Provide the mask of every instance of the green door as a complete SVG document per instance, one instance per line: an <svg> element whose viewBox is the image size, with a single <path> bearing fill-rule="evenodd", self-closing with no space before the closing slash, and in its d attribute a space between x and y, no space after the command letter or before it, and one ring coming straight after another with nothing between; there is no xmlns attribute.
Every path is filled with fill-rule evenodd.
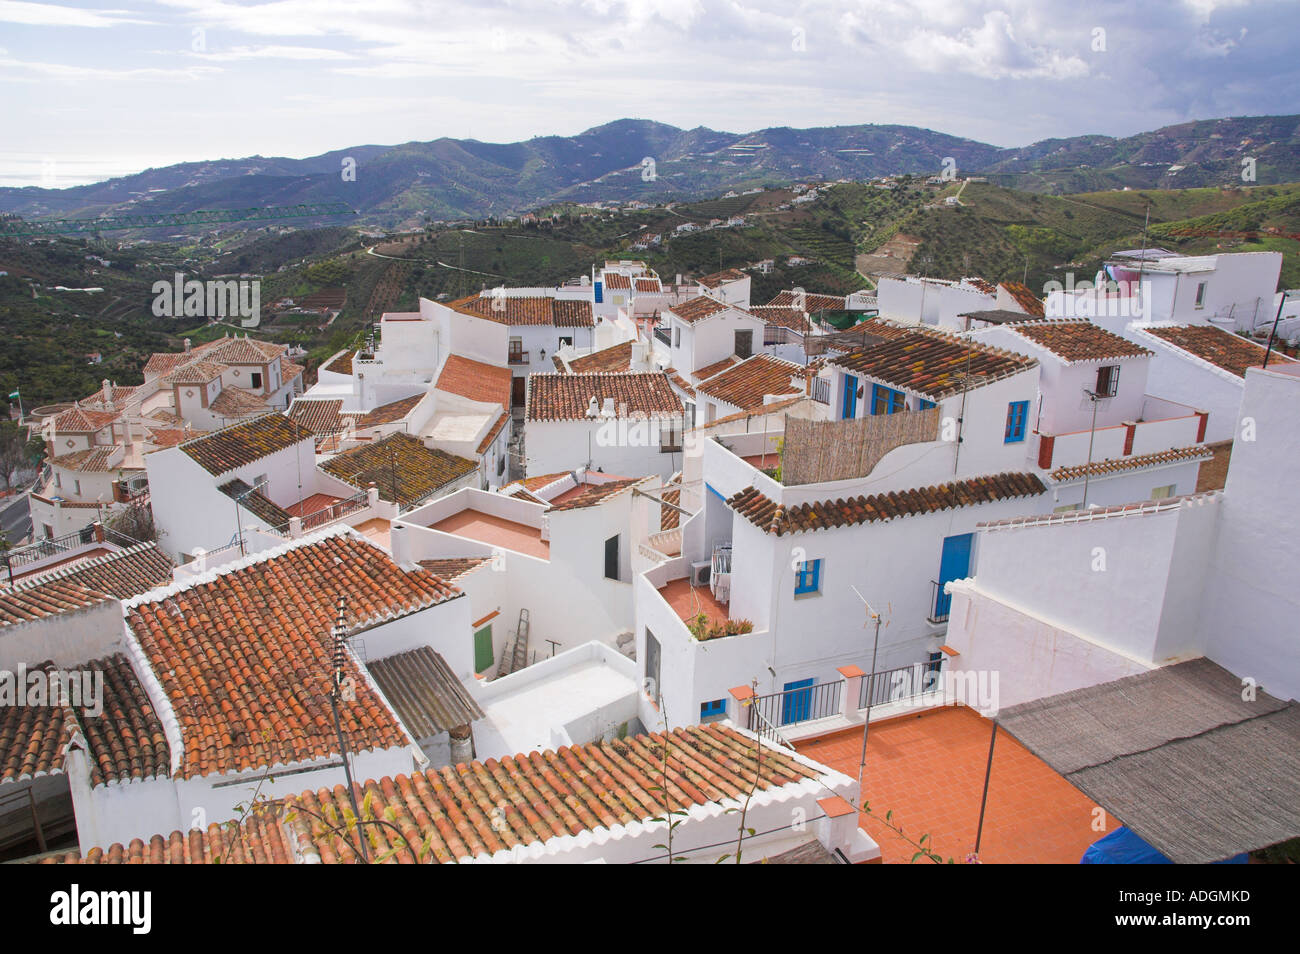
<svg viewBox="0 0 1300 954"><path fill-rule="evenodd" d="M474 633L475 672L482 672L490 668L493 664L494 659L493 652L492 629L490 624Z"/></svg>

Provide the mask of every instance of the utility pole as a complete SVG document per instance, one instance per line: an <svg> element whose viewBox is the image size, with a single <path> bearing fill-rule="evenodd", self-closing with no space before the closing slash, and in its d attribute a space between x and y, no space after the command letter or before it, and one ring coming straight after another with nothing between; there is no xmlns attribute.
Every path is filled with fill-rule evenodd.
<svg viewBox="0 0 1300 954"><path fill-rule="evenodd" d="M1087 461L1084 472L1084 479L1083 498L1080 510L1086 510L1089 485L1090 467L1092 461L1095 435L1097 407L1099 395L1094 391L1085 388L1084 393L1092 400L1092 413L1089 446Z"/></svg>

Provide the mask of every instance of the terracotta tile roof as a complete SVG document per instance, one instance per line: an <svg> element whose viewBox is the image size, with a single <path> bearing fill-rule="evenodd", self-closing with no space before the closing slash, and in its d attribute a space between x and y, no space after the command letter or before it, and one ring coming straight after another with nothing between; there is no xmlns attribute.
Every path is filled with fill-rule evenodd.
<svg viewBox="0 0 1300 954"><path fill-rule="evenodd" d="M147 419L163 424L174 425L183 423L183 419L178 415L162 408L160 408L147 415Z"/></svg>
<svg viewBox="0 0 1300 954"><path fill-rule="evenodd" d="M479 465L474 461L427 447L416 437L401 432L390 435L379 441L343 452L320 465L328 473L360 489L366 488L370 482L375 483L381 498L405 507L422 500L440 489L477 471Z"/></svg>
<svg viewBox="0 0 1300 954"><path fill-rule="evenodd" d="M229 418L243 418L266 413L269 409L265 401L261 398L243 389L236 387L225 387L211 403L209 409L218 416Z"/></svg>
<svg viewBox="0 0 1300 954"><path fill-rule="evenodd" d="M288 415L289 419L317 436L329 436L343 431L346 426L341 415L342 399L312 399L296 398L289 410Z"/></svg>
<svg viewBox="0 0 1300 954"><path fill-rule="evenodd" d="M265 365L280 358L287 349L287 345L280 345L249 338L240 338L236 337L215 342L212 348L204 352L204 359L229 365Z"/></svg>
<svg viewBox="0 0 1300 954"><path fill-rule="evenodd" d="M153 428L147 430L148 441L157 449L161 449L175 446L190 438L206 435L206 431L187 430L183 428Z"/></svg>
<svg viewBox="0 0 1300 954"><path fill-rule="evenodd" d="M170 836L154 835L147 844L142 839L134 839L126 847L117 842L107 849L93 848L83 858L72 852L47 857L41 861L45 864L257 864L292 864L296 859L287 832L280 822L285 810L282 803L257 803L241 822L211 823L206 830L173 831Z"/></svg>
<svg viewBox="0 0 1300 954"><path fill-rule="evenodd" d="M671 383L691 397L695 397L695 392L694 387L673 368L667 368L664 373L667 375Z"/></svg>
<svg viewBox="0 0 1300 954"><path fill-rule="evenodd" d="M476 449L476 453L480 455L485 454L511 419L511 412L507 410L501 414L501 415L485 435Z"/></svg>
<svg viewBox="0 0 1300 954"><path fill-rule="evenodd" d="M525 418L530 421L582 420L586 418L590 400L594 395L598 408L603 408L606 398L613 398L616 412L619 416L635 413L651 415L676 415L682 413L684 407L662 372L627 372L576 374L539 373L530 375Z"/></svg>
<svg viewBox="0 0 1300 954"><path fill-rule="evenodd" d="M1000 285L1026 313L1039 317L1045 317L1045 305L1028 287L1021 283L1015 282L1004 282Z"/></svg>
<svg viewBox="0 0 1300 954"><path fill-rule="evenodd" d="M1165 326L1144 326L1141 330L1182 351L1239 377L1244 377L1247 369L1261 365L1267 349L1243 337L1209 325L1191 325L1179 326L1169 325ZM1288 362L1294 360L1275 351L1269 361Z"/></svg>
<svg viewBox="0 0 1300 954"><path fill-rule="evenodd" d="M606 287L611 290L631 290L632 286L631 279L627 276L618 272L604 272L603 275L605 281Z"/></svg>
<svg viewBox="0 0 1300 954"><path fill-rule="evenodd" d="M173 562L155 543L141 543L118 552L58 567L46 572L25 577L17 587L22 589L56 580L78 584L98 593L125 600L172 581Z"/></svg>
<svg viewBox="0 0 1300 954"><path fill-rule="evenodd" d="M451 582L490 561L490 557L463 557L459 558L443 558L418 561L420 566L435 576L447 582Z"/></svg>
<svg viewBox="0 0 1300 954"><path fill-rule="evenodd" d="M711 288L716 288L724 283L743 279L746 277L745 273L735 268L730 268L706 275L698 279L698 284Z"/></svg>
<svg viewBox="0 0 1300 954"><path fill-rule="evenodd" d="M707 424L697 422L696 429L705 430L724 424L781 412L803 401L811 401L812 399L801 393L792 397L757 406L718 418Z"/></svg>
<svg viewBox="0 0 1300 954"><path fill-rule="evenodd" d="M353 358L358 353L354 350L346 350L334 356L329 362L322 366L321 370L326 370L347 375L352 373L352 366Z"/></svg>
<svg viewBox="0 0 1300 954"><path fill-rule="evenodd" d="M680 524L681 513L671 507L660 505L660 530L664 531L678 528ZM681 489L664 489L660 495L663 501L680 505L681 501Z"/></svg>
<svg viewBox="0 0 1300 954"><path fill-rule="evenodd" d="M260 492L255 490L246 482L237 478L217 487L220 491L272 528L279 529L288 527L290 514Z"/></svg>
<svg viewBox="0 0 1300 954"><path fill-rule="evenodd" d="M525 477L521 482L525 489L532 491L536 491L547 487L566 477L572 477L571 473L566 471L548 474Z"/></svg>
<svg viewBox="0 0 1300 954"><path fill-rule="evenodd" d="M1036 366L1037 359L937 331L913 329L895 338L832 359L831 363L854 373L879 380L893 387L922 395L933 400L961 392L969 374L969 387L981 386Z"/></svg>
<svg viewBox="0 0 1300 954"><path fill-rule="evenodd" d="M384 552L349 529L252 557L189 583L127 605L127 623L140 644L177 718L183 747L178 777L187 778L325 758L338 751L328 700L332 668L332 635L338 597L346 599L345 623L351 632L424 609L460 595L459 591L423 570L403 570ZM407 742L396 721L349 655L344 667L355 682L355 699L339 709L352 752L400 746Z"/></svg>
<svg viewBox="0 0 1300 954"><path fill-rule="evenodd" d="M1046 487L1036 475L1031 473L1005 473L923 488L799 505L786 509L751 486L733 495L727 502L736 512L764 531L778 536L881 521L1015 498L1035 496L1046 492Z"/></svg>
<svg viewBox="0 0 1300 954"><path fill-rule="evenodd" d="M764 353L759 353L731 368L715 375L697 385L697 392L746 410L752 410L763 405L765 395L804 394L804 387L791 384L791 376L804 374L802 367Z"/></svg>
<svg viewBox="0 0 1300 954"><path fill-rule="evenodd" d="M549 507L546 513L550 513L590 508L600 504L630 488L648 478L630 478L619 480L614 480L599 484L590 485L579 493Z"/></svg>
<svg viewBox="0 0 1300 954"><path fill-rule="evenodd" d="M1204 444L1161 451L1144 455L1129 456L1083 464L1057 468L1050 473L1051 479L1056 482L1063 482L1081 479L1085 476L1101 476L1172 463L1196 460L1208 460L1214 456L1213 451Z"/></svg>
<svg viewBox="0 0 1300 954"><path fill-rule="evenodd" d="M306 370L305 366L295 363L285 356L279 357L280 367L280 379L282 385L292 382L295 378L299 376Z"/></svg>
<svg viewBox="0 0 1300 954"><path fill-rule="evenodd" d="M978 277L965 277L962 282L984 294L992 296L996 294L996 286L988 281Z"/></svg>
<svg viewBox="0 0 1300 954"><path fill-rule="evenodd" d="M194 359L195 355L191 352L181 352L177 353L153 353L141 370L148 381L157 377L167 375L183 364Z"/></svg>
<svg viewBox="0 0 1300 954"><path fill-rule="evenodd" d="M750 307L749 312L762 319L769 324L787 328L800 333L806 333L812 327L806 316L805 312L793 307L763 305Z"/></svg>
<svg viewBox="0 0 1300 954"><path fill-rule="evenodd" d="M1149 356L1154 353L1087 320L1064 321L1051 321L1017 323L1010 326L1011 331L1035 343L1069 363Z"/></svg>
<svg viewBox="0 0 1300 954"><path fill-rule="evenodd" d="M310 437L292 424L287 417L273 412L182 443L179 448L213 475L219 476L290 447Z"/></svg>
<svg viewBox="0 0 1300 954"><path fill-rule="evenodd" d="M79 582L57 579L29 586L19 585L12 589L0 590L0 627L30 622L93 606L111 599L110 595L89 588Z"/></svg>
<svg viewBox="0 0 1300 954"><path fill-rule="evenodd" d="M656 278L636 278L634 281L634 287L637 292L648 293L657 293L662 292L662 285L660 279Z"/></svg>
<svg viewBox="0 0 1300 954"><path fill-rule="evenodd" d="M403 724L416 740L425 739L484 718L484 713L439 653L426 645L366 663L366 668L397 713Z"/></svg>
<svg viewBox="0 0 1300 954"><path fill-rule="evenodd" d="M376 407L356 420L354 425L358 431L369 428L397 422L402 420L426 397L426 393L421 393Z"/></svg>
<svg viewBox="0 0 1300 954"><path fill-rule="evenodd" d="M79 729L86 741L92 785L168 776L170 768L170 752L161 723L126 656L118 654L69 668L61 666L63 674L102 673L102 710L98 716L68 703L0 707L0 784L64 771L63 750L73 732ZM47 662L29 667L28 673L57 671L53 663Z"/></svg>
<svg viewBox="0 0 1300 954"><path fill-rule="evenodd" d="M742 362L742 359L735 355L728 355L720 360L695 370L694 374L698 380L702 380L710 378L733 366Z"/></svg>
<svg viewBox="0 0 1300 954"><path fill-rule="evenodd" d="M119 418L121 411L108 412L95 410L74 406L56 417L54 424L56 433L94 433L107 427Z"/></svg>
<svg viewBox="0 0 1300 954"><path fill-rule="evenodd" d="M714 724L674 729L665 759L665 736L652 733L507 757L361 783L355 793L358 803L369 802L376 817L388 818L403 834L400 840L388 827L376 827L376 853L388 863L451 862L485 857L520 846L539 845L560 837L648 823L668 811L741 800L753 789L764 791L823 778L822 772L767 744L756 759L756 741L728 725ZM324 864L358 862L351 841L317 818L340 818L352 811L345 787L300 794L258 810L241 840L238 827L209 826L207 832L176 833L88 854L84 863L210 863L214 854L228 853L227 862L246 858L292 863L291 843L313 851ZM406 846L428 844L428 855L422 858ZM78 861L71 853L53 861Z"/></svg>
<svg viewBox="0 0 1300 954"><path fill-rule="evenodd" d="M92 448L76 451L51 458L51 463L61 469L84 473L101 473L113 470L111 464L112 456L122 448L116 445L98 445Z"/></svg>
<svg viewBox="0 0 1300 954"><path fill-rule="evenodd" d="M717 300L706 296L699 296L665 309L686 323L691 324L710 317L733 307Z"/></svg>
<svg viewBox="0 0 1300 954"><path fill-rule="evenodd" d="M166 385L194 385L205 384L219 377L227 369L227 365L208 360L197 360L183 365L171 373L163 380Z"/></svg>
<svg viewBox="0 0 1300 954"><path fill-rule="evenodd" d="M547 296L526 297L504 296L495 298L489 294L468 296L448 303L448 307L461 313L494 321L511 326L550 325L557 327L594 327L594 320L590 301L579 299L559 299Z"/></svg>
<svg viewBox="0 0 1300 954"><path fill-rule="evenodd" d="M620 344L569 360L569 369L576 373L605 372L620 372L629 370L632 358L633 342L629 340Z"/></svg>
<svg viewBox="0 0 1300 954"><path fill-rule="evenodd" d="M448 357L436 382L437 389L459 395L473 401L495 403L508 410L511 404L512 375L511 368L496 366L454 354Z"/></svg>
<svg viewBox="0 0 1300 954"><path fill-rule="evenodd" d="M803 311L814 312L825 310L843 310L846 305L846 297L817 293L806 292L802 294L803 302ZM794 290L780 292L771 300L767 303L767 307L795 308L799 297Z"/></svg>
<svg viewBox="0 0 1300 954"><path fill-rule="evenodd" d="M539 497L523 487L520 487L507 495L513 498L523 500L531 503L540 504L545 506L549 505L549 501Z"/></svg>

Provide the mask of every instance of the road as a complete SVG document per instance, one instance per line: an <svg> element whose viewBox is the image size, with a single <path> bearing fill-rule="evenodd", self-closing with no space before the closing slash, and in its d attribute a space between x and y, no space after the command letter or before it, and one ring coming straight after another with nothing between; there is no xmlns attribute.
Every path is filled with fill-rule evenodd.
<svg viewBox="0 0 1300 954"><path fill-rule="evenodd" d="M4 533L6 539L11 546L19 543L32 533L32 525L28 495L24 493L17 498L0 503L0 528Z"/></svg>

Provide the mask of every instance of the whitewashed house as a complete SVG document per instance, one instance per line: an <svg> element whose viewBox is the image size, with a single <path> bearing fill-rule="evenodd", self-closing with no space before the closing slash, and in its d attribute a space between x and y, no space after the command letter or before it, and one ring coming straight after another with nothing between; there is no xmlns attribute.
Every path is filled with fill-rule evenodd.
<svg viewBox="0 0 1300 954"><path fill-rule="evenodd" d="M669 475L680 467L685 409L664 372L600 373L570 374L552 373L530 375L524 426L526 474L533 475L584 469L620 476Z"/></svg>

